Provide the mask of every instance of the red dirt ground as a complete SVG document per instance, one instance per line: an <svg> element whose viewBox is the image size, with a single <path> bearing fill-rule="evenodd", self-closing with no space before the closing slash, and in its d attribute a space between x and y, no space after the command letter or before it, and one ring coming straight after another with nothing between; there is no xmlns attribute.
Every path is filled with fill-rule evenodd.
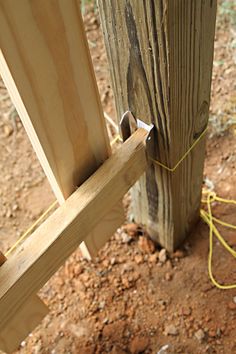
<svg viewBox="0 0 236 354"><path fill-rule="evenodd" d="M155 249L152 243L140 229L127 221L100 252L97 258L90 262L83 259L79 250L74 253L63 266L40 291L40 297L50 306L50 313L30 336L22 343L17 353L74 354L110 353L114 354L131 353L193 354L208 353L217 353L230 354L236 353L236 290L221 291L214 287L209 280L207 270L208 242L208 228L201 220L194 232L175 254L165 255L163 250ZM1 200L0 217L0 249L5 252L26 228L32 224L54 199L53 195L16 113L12 110L12 106L2 82L0 86L0 165L1 175L0 196ZM210 132L207 144L207 153L204 177L206 185L213 188L220 196L236 199L236 152L235 147L236 97L235 90L236 80L235 28L226 18L221 17L217 25L214 66ZM86 28L104 110L114 118L113 98L110 86L106 58L97 16L90 9L85 16ZM214 241L214 273L219 281L227 283L236 282L235 261L218 243ZM213 208L214 216L236 225L236 207L215 204ZM232 247L236 248L236 233L222 228L222 233ZM166 350L160 351L164 345L169 346Z"/></svg>

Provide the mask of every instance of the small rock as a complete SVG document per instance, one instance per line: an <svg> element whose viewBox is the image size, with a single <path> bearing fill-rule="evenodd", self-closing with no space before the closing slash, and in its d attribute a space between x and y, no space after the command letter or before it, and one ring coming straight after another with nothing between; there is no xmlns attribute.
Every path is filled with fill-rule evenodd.
<svg viewBox="0 0 236 354"><path fill-rule="evenodd" d="M108 324L109 322L109 318L105 317L107 318L103 318L105 319L101 322L104 324Z"/></svg>
<svg viewBox="0 0 236 354"><path fill-rule="evenodd" d="M185 256L183 251L181 250L177 250L173 253L173 257L176 258L184 258L184 256Z"/></svg>
<svg viewBox="0 0 236 354"><path fill-rule="evenodd" d="M154 253L155 249L155 246L153 241L144 236L140 236L138 243L138 245L141 251L145 253Z"/></svg>
<svg viewBox="0 0 236 354"><path fill-rule="evenodd" d="M213 328L211 328L208 333L209 337L213 338L216 337L217 333L215 329Z"/></svg>
<svg viewBox="0 0 236 354"><path fill-rule="evenodd" d="M157 354L168 354L168 350L169 346L167 343L166 345L162 346L158 352Z"/></svg>
<svg viewBox="0 0 236 354"><path fill-rule="evenodd" d="M137 264L140 264L144 262L144 260L143 256L138 254L139 255L135 255L134 259Z"/></svg>
<svg viewBox="0 0 236 354"><path fill-rule="evenodd" d="M183 316L187 316L191 315L192 311L191 307L183 307L182 310L182 314Z"/></svg>
<svg viewBox="0 0 236 354"><path fill-rule="evenodd" d="M22 341L20 345L21 347L25 347L26 345L26 341Z"/></svg>
<svg viewBox="0 0 236 354"><path fill-rule="evenodd" d="M102 264L104 268L108 268L109 264L109 260L108 259L104 259L106 260L103 260Z"/></svg>
<svg viewBox="0 0 236 354"><path fill-rule="evenodd" d="M13 215L11 210L7 210L6 215L7 218L11 218Z"/></svg>
<svg viewBox="0 0 236 354"><path fill-rule="evenodd" d="M132 241L132 237L127 234L124 232L122 232L121 235L121 239L122 243L130 243Z"/></svg>
<svg viewBox="0 0 236 354"><path fill-rule="evenodd" d="M228 304L228 308L231 310L236 310L236 303L235 302L231 302L229 303Z"/></svg>
<svg viewBox="0 0 236 354"><path fill-rule="evenodd" d="M165 328L164 333L166 335L170 335L175 336L179 334L179 332L177 328L172 324L171 325L167 325Z"/></svg>
<svg viewBox="0 0 236 354"><path fill-rule="evenodd" d="M121 274L125 274L124 273L133 271L134 269L133 265L130 263L126 263L122 266L121 273Z"/></svg>
<svg viewBox="0 0 236 354"><path fill-rule="evenodd" d="M156 263L158 259L159 254L157 252L155 253L150 255L148 261L151 263Z"/></svg>
<svg viewBox="0 0 236 354"><path fill-rule="evenodd" d="M144 352L147 348L149 344L149 339L146 337L135 337L131 342L129 348L130 352L133 354L138 354Z"/></svg>
<svg viewBox="0 0 236 354"><path fill-rule="evenodd" d="M129 223L131 224L127 224L124 226L124 230L126 231L126 233L133 237L137 235L138 233L138 225L134 223Z"/></svg>
<svg viewBox="0 0 236 354"><path fill-rule="evenodd" d="M172 275L170 273L166 273L165 276L165 280L168 281L172 280Z"/></svg>
<svg viewBox="0 0 236 354"><path fill-rule="evenodd" d="M19 205L17 204L15 204L12 206L12 210L15 211L19 210Z"/></svg>
<svg viewBox="0 0 236 354"><path fill-rule="evenodd" d="M127 289L130 288L131 285L128 279L129 278L122 278L122 282L123 286Z"/></svg>
<svg viewBox="0 0 236 354"><path fill-rule="evenodd" d="M100 310L104 309L106 303L104 302L106 301L103 301L99 302L99 306L98 304L99 309L102 309Z"/></svg>
<svg viewBox="0 0 236 354"><path fill-rule="evenodd" d="M233 301L236 305L236 296L233 297Z"/></svg>
<svg viewBox="0 0 236 354"><path fill-rule="evenodd" d="M13 132L14 131L12 126L8 125L4 125L4 133L5 137L9 137Z"/></svg>
<svg viewBox="0 0 236 354"><path fill-rule="evenodd" d="M167 259L167 253L166 249L162 249L159 253L159 260L161 263L165 263Z"/></svg>
<svg viewBox="0 0 236 354"><path fill-rule="evenodd" d="M111 257L110 263L111 265L115 265L116 263L116 258L114 256L112 259Z"/></svg>
<svg viewBox="0 0 236 354"><path fill-rule="evenodd" d="M111 354L126 354L127 352L122 349L118 346L115 345L115 347L114 345L110 353Z"/></svg>
<svg viewBox="0 0 236 354"><path fill-rule="evenodd" d="M204 340L205 336L205 334L203 330L201 329L200 328L197 332L196 331L194 335L198 341L201 342Z"/></svg>

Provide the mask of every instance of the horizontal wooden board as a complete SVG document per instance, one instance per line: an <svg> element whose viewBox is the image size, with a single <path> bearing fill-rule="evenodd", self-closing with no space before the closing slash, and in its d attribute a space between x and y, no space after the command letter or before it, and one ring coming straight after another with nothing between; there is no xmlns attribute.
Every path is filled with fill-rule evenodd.
<svg viewBox="0 0 236 354"><path fill-rule="evenodd" d="M79 188L31 235L11 258L4 263L0 269L0 312L1 316L0 331L4 328L5 325L17 310L18 311L28 298L42 287L45 283L84 239L105 215L111 211L129 189L137 180L145 170L147 166L146 145L147 131L140 127L131 137Z"/></svg>

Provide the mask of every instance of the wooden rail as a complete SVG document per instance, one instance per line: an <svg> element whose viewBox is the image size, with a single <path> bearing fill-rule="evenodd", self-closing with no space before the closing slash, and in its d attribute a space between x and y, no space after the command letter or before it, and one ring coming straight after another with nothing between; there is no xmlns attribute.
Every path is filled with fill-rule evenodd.
<svg viewBox="0 0 236 354"><path fill-rule="evenodd" d="M146 140L149 133L144 129L140 128L127 140L117 152L113 155L88 179L32 234L9 260L4 263L0 270L0 311L1 315L0 328L0 348L6 351L11 351L12 347L10 335L18 332L24 323L19 327L19 316L12 324L12 318L21 313L22 306L29 301L32 297L58 269L82 241L84 241L101 219L106 220L106 216L115 206L146 169L148 161L146 154ZM120 224L119 218L111 221L119 228ZM103 243L108 239L107 235L103 235ZM4 329L9 328L9 322L12 327L8 332Z"/></svg>

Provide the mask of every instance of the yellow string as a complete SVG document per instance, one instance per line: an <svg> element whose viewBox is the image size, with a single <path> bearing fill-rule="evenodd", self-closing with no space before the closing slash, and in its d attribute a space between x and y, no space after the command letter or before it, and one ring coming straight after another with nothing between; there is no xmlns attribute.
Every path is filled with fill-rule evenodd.
<svg viewBox="0 0 236 354"><path fill-rule="evenodd" d="M56 205L59 202L55 201L54 201L44 213L33 223L13 245L5 254L6 257L8 257L17 247L30 233L31 235L31 233L37 225L41 222Z"/></svg>
<svg viewBox="0 0 236 354"><path fill-rule="evenodd" d="M111 147L112 146L118 141L122 142L123 140L119 134L117 135L116 135L114 139L110 142Z"/></svg>
<svg viewBox="0 0 236 354"><path fill-rule="evenodd" d="M156 164L162 167L168 171L170 172L174 172L179 166L187 156L198 143L200 141L207 131L208 128L206 126L206 128L195 141L192 145L185 153L181 158L176 164L173 168L169 167L161 162L151 157L149 157L150 160ZM111 142L111 146L117 141L123 141L120 135L118 133L113 140Z"/></svg>
<svg viewBox="0 0 236 354"><path fill-rule="evenodd" d="M192 150L198 143L200 141L207 131L208 128L206 126L206 128L195 141L176 164L175 166L171 168L161 162L150 157L150 160L157 164L165 169L170 172L175 172L175 171L179 166Z"/></svg>
<svg viewBox="0 0 236 354"><path fill-rule="evenodd" d="M230 200L219 197L213 192L203 191L203 194L207 194L207 198L202 200L202 202L207 204L208 213L202 209L200 210L200 214L203 220L208 224L209 228L209 244L208 265L208 269L209 277L212 282L217 288L222 289L236 289L236 284L224 285L217 282L213 275L212 270L213 246L213 234L216 236L222 245L232 256L236 258L236 251L230 247L221 235L214 223L215 222L224 226L232 229L236 229L236 226L220 220L214 217L213 217L212 213L211 204L215 201L232 204L236 204L236 200Z"/></svg>

